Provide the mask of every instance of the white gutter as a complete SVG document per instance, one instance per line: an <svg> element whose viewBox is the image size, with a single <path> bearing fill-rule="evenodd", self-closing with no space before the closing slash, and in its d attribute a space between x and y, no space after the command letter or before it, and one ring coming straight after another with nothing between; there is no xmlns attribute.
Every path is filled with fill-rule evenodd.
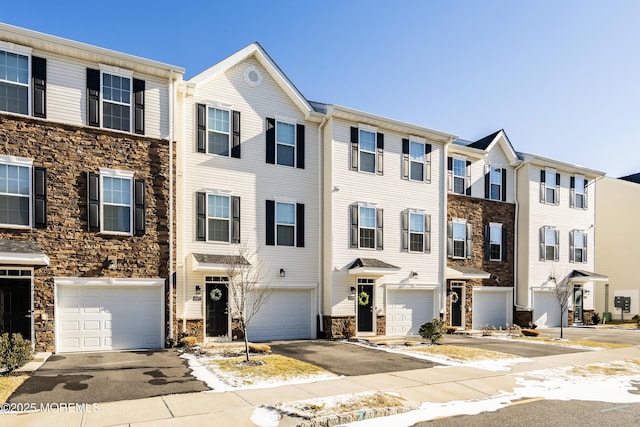
<svg viewBox="0 0 640 427"><path fill-rule="evenodd" d="M519 210L518 191L517 184L518 186L518 181L517 177L518 171L525 163L521 162L518 166L514 168L514 186L513 191L515 206L514 240L514 282L513 286L514 290L513 295L513 302L515 308L519 307L518 302L518 251L519 229L518 225L519 223Z"/></svg>
<svg viewBox="0 0 640 427"><path fill-rule="evenodd" d="M322 129L328 120L326 114L318 127L318 140L319 152L318 163L319 184L318 188L319 198L318 196L319 204L318 218L319 222L319 237L318 242L319 254L318 258L319 274L318 299L319 332L324 332L323 323L323 315L322 311L323 305L323 291L324 281L323 262L324 258L323 247L323 216L324 204L323 193L324 183L323 154Z"/></svg>
<svg viewBox="0 0 640 427"><path fill-rule="evenodd" d="M442 207L440 210L440 233L441 237L440 256L440 276L439 281L441 284L440 313L442 314L442 321L447 322L447 307L446 303L447 299L447 279L446 275L447 267L447 224L448 202L448 175L447 170L448 146L457 138L453 137L448 142L443 145L443 158L441 163L441 180L440 203Z"/></svg>
<svg viewBox="0 0 640 427"><path fill-rule="evenodd" d="M184 264L184 254L180 252L178 254L179 259L181 259L183 264L181 278L182 282L183 296L182 306L183 310L183 322L182 332L186 332L187 327L186 310L186 267ZM185 156L183 152L180 156L180 162L181 160L180 168L178 175L184 174L185 168ZM183 118L185 114L186 89L181 98L182 100L181 111ZM181 120L181 141L185 141L185 120ZM186 193L186 188L184 176L181 180L181 194L183 198ZM182 146L180 150L185 150ZM184 212L182 212L182 216L184 217ZM181 244L180 248L182 248Z"/></svg>
<svg viewBox="0 0 640 427"><path fill-rule="evenodd" d="M174 132L174 125L175 115L174 111L175 97L175 85L173 68L170 71L169 98L169 149L169 329L169 338L173 339L174 335L173 331L174 327L173 322L173 290L174 282L173 273L174 269L173 254L174 250L173 243L174 230L173 229L173 205L174 201L173 182L173 146L175 137Z"/></svg>

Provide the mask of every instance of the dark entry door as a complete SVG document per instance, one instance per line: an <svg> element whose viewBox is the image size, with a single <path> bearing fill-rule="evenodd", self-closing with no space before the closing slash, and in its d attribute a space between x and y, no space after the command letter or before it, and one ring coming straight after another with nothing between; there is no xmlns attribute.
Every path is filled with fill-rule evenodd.
<svg viewBox="0 0 640 427"><path fill-rule="evenodd" d="M373 332L373 285L358 285L357 302L358 306L357 313L358 316L357 321L357 328L358 332ZM367 304L360 304L364 302Z"/></svg>
<svg viewBox="0 0 640 427"><path fill-rule="evenodd" d="M574 289L574 323L582 323L583 319L583 288L577 285Z"/></svg>
<svg viewBox="0 0 640 427"><path fill-rule="evenodd" d="M206 336L211 337L228 336L228 289L226 284L212 283L206 284Z"/></svg>
<svg viewBox="0 0 640 427"><path fill-rule="evenodd" d="M462 321L463 305L463 301L464 297L463 292L463 288L456 286L452 286L450 295L451 301L451 326L462 327L463 325Z"/></svg>
<svg viewBox="0 0 640 427"><path fill-rule="evenodd" d="M0 281L0 333L20 333L24 339L31 339L31 297L30 295L31 281L22 279L5 279Z"/></svg>

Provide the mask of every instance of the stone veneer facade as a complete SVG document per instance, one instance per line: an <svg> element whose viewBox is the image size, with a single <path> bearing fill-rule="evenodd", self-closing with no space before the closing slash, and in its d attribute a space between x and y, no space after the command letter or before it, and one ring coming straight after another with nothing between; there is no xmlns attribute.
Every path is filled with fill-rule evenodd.
<svg viewBox="0 0 640 427"><path fill-rule="evenodd" d="M33 281L34 312L33 317L35 351L55 351L54 328L54 277L119 278L161 278L165 280L165 311L169 306L169 204L171 200L169 189L169 141L96 128L81 127L0 113L0 155L17 156L33 159L33 166L45 167L47 171L47 227L42 229L22 229L0 228L0 239L31 240L50 258L49 266L34 266ZM146 187L146 233L142 236L122 236L101 234L87 230L87 171L99 173L99 168L106 168L133 171L136 179L144 179ZM107 256L117 256L117 271L108 270Z"/></svg>
<svg viewBox="0 0 640 427"><path fill-rule="evenodd" d="M515 204L454 194L448 194L447 221L454 219L466 219L468 223L472 224L472 258L458 259L448 258L447 265L453 267L460 266L473 267L491 274L490 279L479 279L467 280L465 284L465 307L473 307L473 286L514 287L514 253L515 231ZM507 232L507 257L505 261L490 261L485 259L485 248L484 227L491 222L506 224ZM467 309L465 313L465 328L470 329L472 325L472 310ZM447 304L447 319L451 319L450 304ZM491 278L495 276L499 278L499 284ZM447 289L449 289L451 280L447 280Z"/></svg>

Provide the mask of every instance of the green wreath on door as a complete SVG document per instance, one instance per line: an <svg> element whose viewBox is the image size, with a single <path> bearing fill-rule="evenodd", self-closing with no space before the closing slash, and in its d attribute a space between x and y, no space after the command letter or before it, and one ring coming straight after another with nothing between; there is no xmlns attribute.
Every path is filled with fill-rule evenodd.
<svg viewBox="0 0 640 427"><path fill-rule="evenodd" d="M369 304L369 300L370 300L369 294L364 291L362 291L358 296L358 304L362 306L365 306Z"/></svg>

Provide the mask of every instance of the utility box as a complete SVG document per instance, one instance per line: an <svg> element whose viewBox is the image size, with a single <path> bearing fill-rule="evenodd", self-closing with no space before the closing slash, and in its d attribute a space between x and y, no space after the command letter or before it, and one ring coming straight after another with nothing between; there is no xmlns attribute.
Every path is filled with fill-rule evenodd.
<svg viewBox="0 0 640 427"><path fill-rule="evenodd" d="M630 313L631 299L630 297L619 296L615 296L617 297L614 297L614 307L619 308L624 312L622 313Z"/></svg>

